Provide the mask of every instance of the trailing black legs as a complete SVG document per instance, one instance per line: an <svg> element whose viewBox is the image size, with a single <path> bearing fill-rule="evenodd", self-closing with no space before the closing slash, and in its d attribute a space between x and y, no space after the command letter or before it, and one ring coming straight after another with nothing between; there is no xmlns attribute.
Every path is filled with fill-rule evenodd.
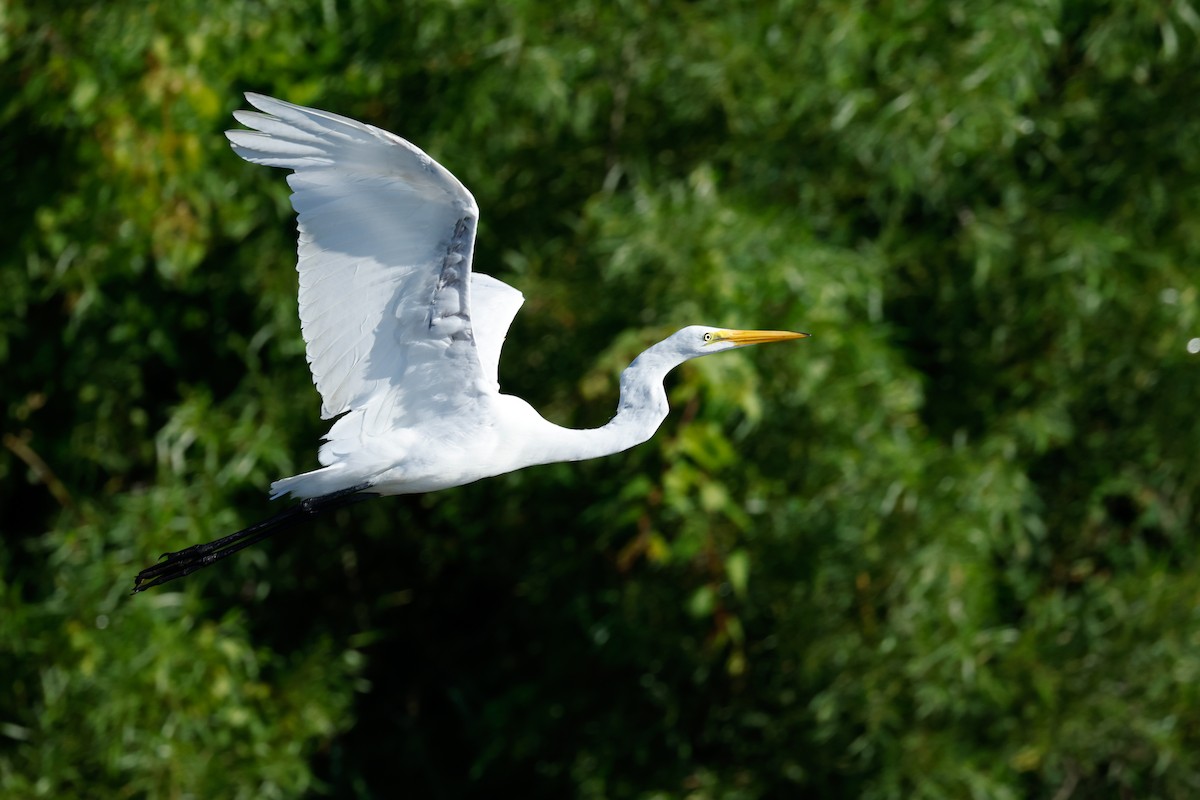
<svg viewBox="0 0 1200 800"><path fill-rule="evenodd" d="M164 554L159 563L142 570L135 578L134 593L180 578L218 561L294 524L322 513L377 496L363 491L369 486L365 484L319 497L306 499L265 520L229 535L204 544L192 546L176 552Z"/></svg>

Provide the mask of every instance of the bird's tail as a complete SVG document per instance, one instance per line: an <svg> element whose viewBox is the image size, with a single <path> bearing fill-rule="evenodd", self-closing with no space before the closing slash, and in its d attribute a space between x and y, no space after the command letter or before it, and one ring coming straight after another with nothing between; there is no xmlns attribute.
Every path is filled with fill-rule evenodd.
<svg viewBox="0 0 1200 800"><path fill-rule="evenodd" d="M274 481L270 487L270 499L277 499L287 494L299 499L316 498L330 495L344 488L346 483L345 465L342 461L311 471Z"/></svg>

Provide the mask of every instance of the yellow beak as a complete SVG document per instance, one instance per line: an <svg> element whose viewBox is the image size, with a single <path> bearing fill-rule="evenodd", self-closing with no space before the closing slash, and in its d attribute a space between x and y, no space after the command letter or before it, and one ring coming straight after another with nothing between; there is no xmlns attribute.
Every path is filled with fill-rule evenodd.
<svg viewBox="0 0 1200 800"><path fill-rule="evenodd" d="M728 341L740 346L781 341L810 337L808 333L784 331L734 330L726 330L717 335L720 341Z"/></svg>

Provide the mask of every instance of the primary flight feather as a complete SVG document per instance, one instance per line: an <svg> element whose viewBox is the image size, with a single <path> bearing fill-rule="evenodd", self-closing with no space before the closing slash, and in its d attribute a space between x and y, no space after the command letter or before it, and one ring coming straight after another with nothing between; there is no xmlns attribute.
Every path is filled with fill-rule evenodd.
<svg viewBox="0 0 1200 800"><path fill-rule="evenodd" d="M669 411L663 381L670 369L691 358L744 345L801 338L808 334L779 331L743 331L690 325L641 353L621 375L618 412L606 426L589 430L570 430L546 421L522 399L499 393L497 366L505 333L524 299L518 290L471 269L479 207L468 190L447 170L414 145L384 130L334 114L247 92L246 99L259 111L237 111L234 118L249 129L226 132L235 152L247 161L286 169L298 220L299 315L313 380L322 398L322 418L336 418L319 451L320 469L273 482L271 498L289 494L302 501L263 522L220 539L170 554L135 577L135 592L181 577L258 541L296 519L372 496L423 492L457 486L531 465L585 459L619 452L649 439Z"/></svg>

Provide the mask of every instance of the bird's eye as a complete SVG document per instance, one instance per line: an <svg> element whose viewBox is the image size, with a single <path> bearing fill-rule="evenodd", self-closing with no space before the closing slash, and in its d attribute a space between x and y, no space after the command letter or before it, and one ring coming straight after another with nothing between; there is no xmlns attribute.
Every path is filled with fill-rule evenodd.
<svg viewBox="0 0 1200 800"><path fill-rule="evenodd" d="M703 341L707 343L712 341L712 336L711 332L707 332L703 334Z"/></svg>

